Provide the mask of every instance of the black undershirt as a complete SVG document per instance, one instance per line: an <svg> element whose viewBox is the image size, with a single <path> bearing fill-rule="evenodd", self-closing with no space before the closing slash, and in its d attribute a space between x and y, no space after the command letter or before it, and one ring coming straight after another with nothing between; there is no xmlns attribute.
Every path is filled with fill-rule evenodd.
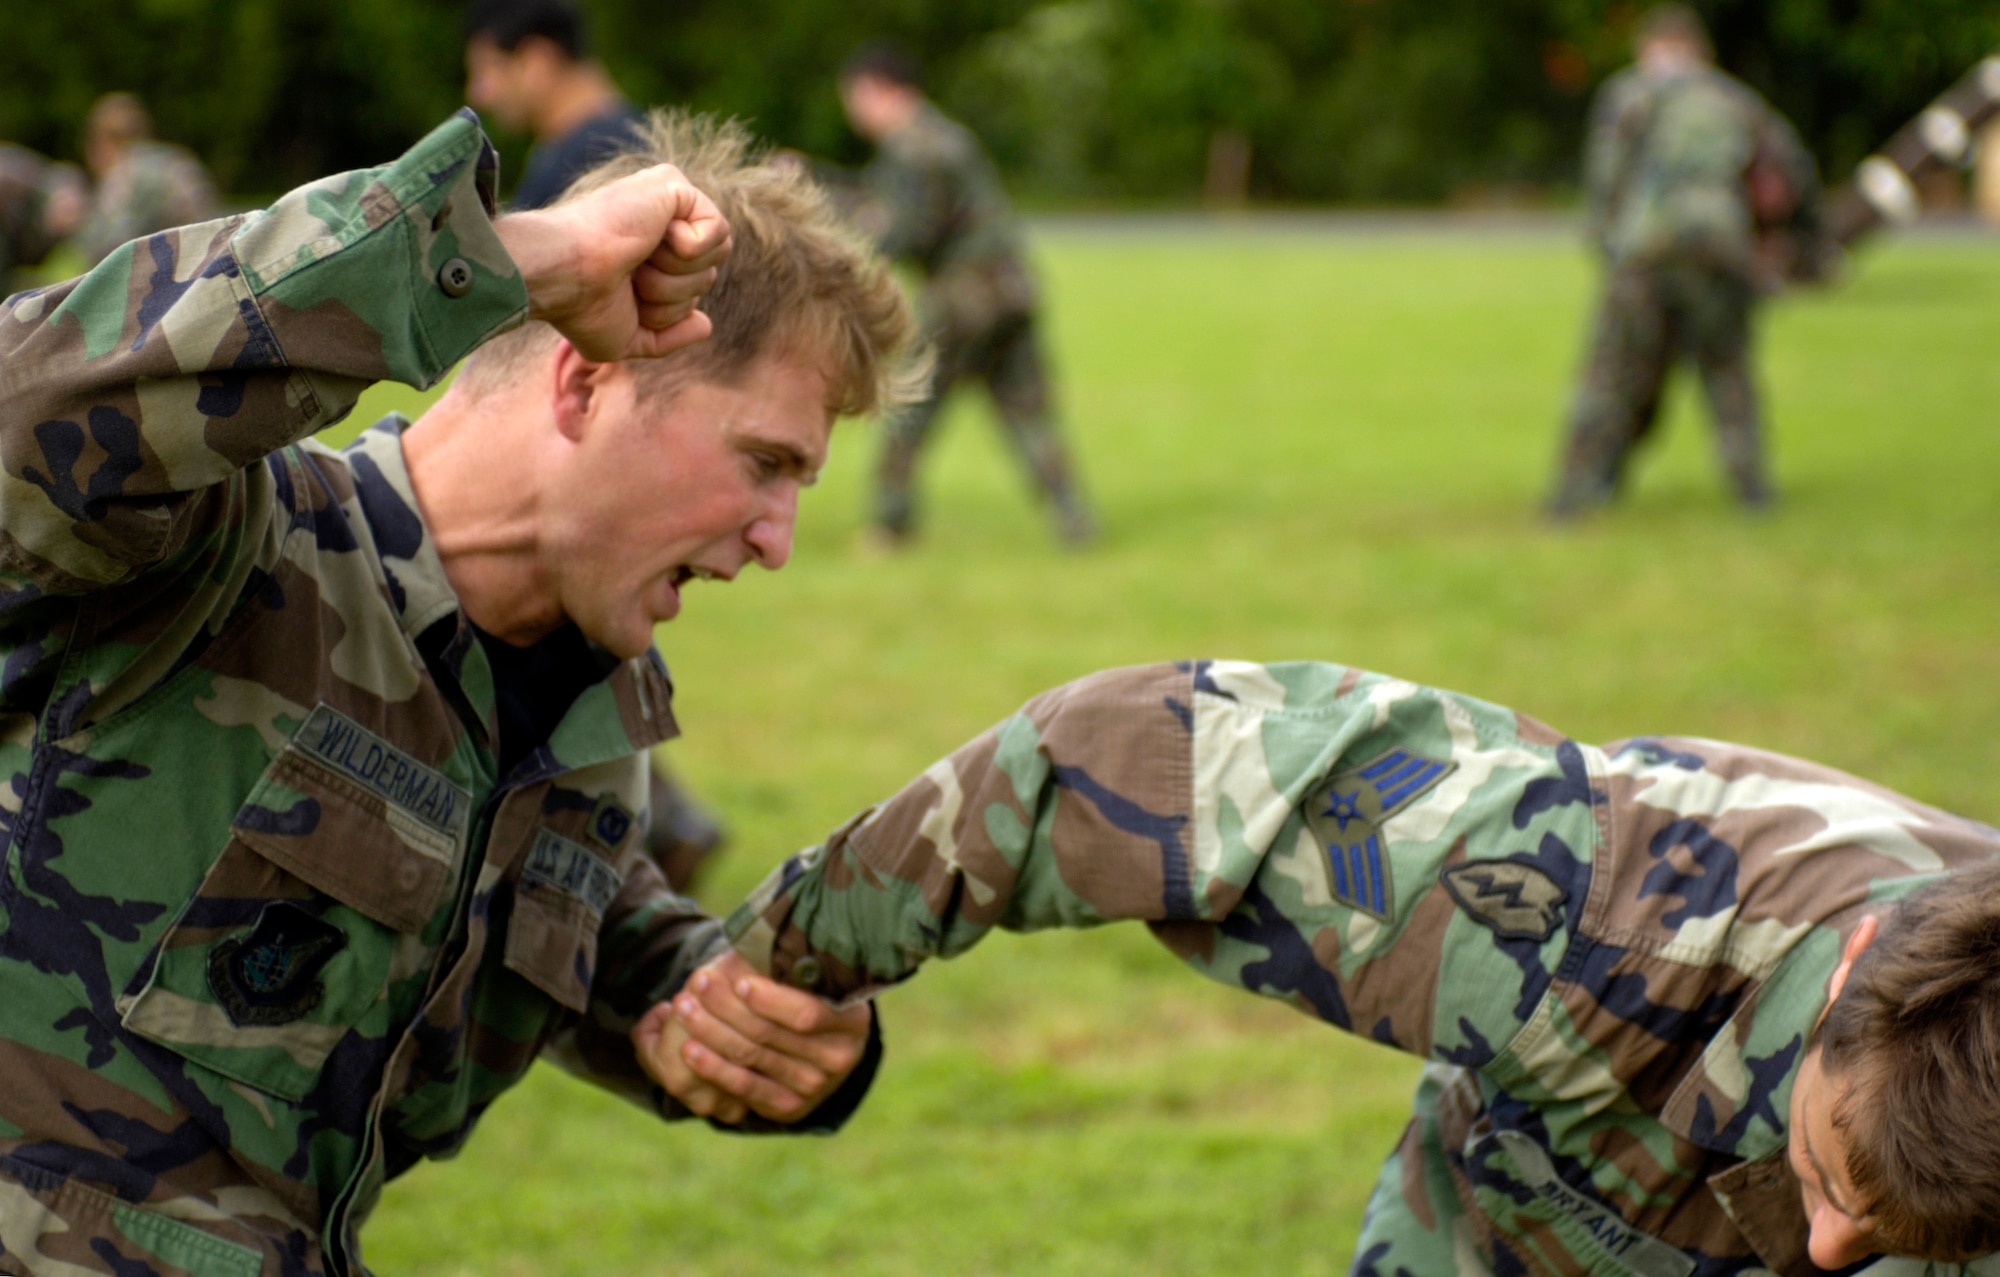
<svg viewBox="0 0 2000 1277"><path fill-rule="evenodd" d="M514 646L472 625L492 670L497 711L499 775L504 779L535 749L547 742L558 724L585 690L604 679L619 664L616 657L588 641L572 623L566 625L528 647Z"/></svg>

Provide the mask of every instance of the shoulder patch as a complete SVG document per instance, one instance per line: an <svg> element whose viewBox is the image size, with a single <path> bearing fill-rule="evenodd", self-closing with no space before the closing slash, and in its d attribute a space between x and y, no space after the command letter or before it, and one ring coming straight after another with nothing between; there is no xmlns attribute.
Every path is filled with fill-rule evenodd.
<svg viewBox="0 0 2000 1277"><path fill-rule="evenodd" d="M319 1005L325 993L318 973L347 943L346 933L296 904L282 901L266 904L250 934L221 940L209 952L207 975L209 987L233 1024L240 1028L283 1025L301 1019Z"/></svg>
<svg viewBox="0 0 2000 1277"><path fill-rule="evenodd" d="M1440 882L1465 914L1503 939L1545 941L1562 924L1569 891L1541 868L1515 859L1468 861L1441 871Z"/></svg>
<svg viewBox="0 0 2000 1277"><path fill-rule="evenodd" d="M1341 903L1386 921L1393 911L1394 899L1380 826L1456 769L1456 762L1435 760L1399 747L1356 768L1333 774L1308 794L1302 811L1327 856L1330 895Z"/></svg>

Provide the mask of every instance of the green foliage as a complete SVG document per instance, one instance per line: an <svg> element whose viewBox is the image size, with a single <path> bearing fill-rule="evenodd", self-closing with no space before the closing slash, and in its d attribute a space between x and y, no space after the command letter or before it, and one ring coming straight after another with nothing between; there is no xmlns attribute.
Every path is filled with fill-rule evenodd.
<svg viewBox="0 0 2000 1277"><path fill-rule="evenodd" d="M1626 59L1635 0L790 0L683 0L667 9L643 0L591 0L602 58L636 98L741 114L774 140L852 161L863 152L841 121L832 78L843 56L869 38L894 37L921 55L940 99L990 140L1004 167L1029 194L1070 199L1188 199L1201 190L1212 138L1227 129L1251 141L1255 193L1282 200L1432 200L1516 184L1561 185L1572 180L1587 90ZM195 145L228 188L255 194L394 155L460 101L457 0L3 0L0 75L13 91L0 98L0 135L73 156L80 114L99 91L131 87L154 104L165 134ZM2000 40L2000 0L1704 0L1725 66L1745 76L1795 118L1829 174L1837 178Z"/></svg>
<svg viewBox="0 0 2000 1277"><path fill-rule="evenodd" d="M98 94L115 89L134 89L149 103L163 136L193 144L226 190L272 195L313 176L391 158L460 103L457 6L437 0L69 0L61 4L0 0L0 21L9 36L0 46L0 78L11 90L0 98L0 134L60 156L77 156L82 115Z"/></svg>
<svg viewBox="0 0 2000 1277"><path fill-rule="evenodd" d="M1104 666L1201 655L1342 660L1491 698L1594 741L1664 731L1733 739L1838 765L1970 817L2000 822L2000 681L1993 678L1994 618L2000 614L2000 435L1992 428L2000 390L2000 250L1975 240L1899 240L1861 261L1849 286L1776 304L1763 350L1781 507L1753 521L1729 505L1689 378L1675 382L1661 436L1639 461L1628 505L1609 518L1554 530L1532 512L1550 474L1594 284L1584 250L1564 238L1353 232L1314 220L1211 234L1081 222L1040 235L1061 397L1106 534L1087 555L1056 550L983 404L969 394L949 408L925 481L932 521L913 553L883 562L855 551L875 439L866 426L841 425L823 483L806 495L794 562L779 576L690 589L684 615L661 632L687 737L667 751L697 792L726 812L735 840L702 894L726 909L767 870L1045 687ZM837 1139L787 1142L722 1138L698 1126L668 1128L547 1070L497 1105L462 1156L399 1180L365 1237L373 1269L412 1277L641 1274L1344 1274L1367 1191L1407 1112L1411 1062L1190 974L1137 926L1001 938L884 996L888 1058L874 1097Z"/></svg>

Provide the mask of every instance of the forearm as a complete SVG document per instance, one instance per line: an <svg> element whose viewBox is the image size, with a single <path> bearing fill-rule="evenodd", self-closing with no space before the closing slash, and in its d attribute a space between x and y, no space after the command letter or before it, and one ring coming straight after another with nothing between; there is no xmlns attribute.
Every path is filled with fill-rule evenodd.
<svg viewBox="0 0 2000 1277"><path fill-rule="evenodd" d="M1326 715L1349 672L1335 666L1286 666L1293 687L1277 681L1271 667L1201 663L1109 671L1051 691L933 767L899 794L780 868L730 919L726 929L744 956L777 976L846 998L905 979L927 958L956 956L995 928L1021 931L1131 919L1156 923L1215 922L1229 915L1295 818L1303 794L1369 724L1366 714ZM1281 759L1268 754L1265 737L1300 725L1295 708L1314 716Z"/></svg>
<svg viewBox="0 0 2000 1277"><path fill-rule="evenodd" d="M293 192L266 212L163 232L121 247L83 278L17 299L0 317L0 466L4 466L6 529L32 553L78 581L105 583L119 579L159 547L155 539L105 520L112 510L210 487L263 456L339 420L369 383L388 378L428 386L482 340L519 320L527 306L519 275L489 220L494 181L493 155L472 118L450 120L391 166L331 178Z"/></svg>
<svg viewBox="0 0 2000 1277"><path fill-rule="evenodd" d="M1336 1026L1377 1033L1416 1053L1467 1061L1507 1042L1518 1028L1519 969L1491 961L1487 930L1459 915L1442 881L1447 867L1533 849L1551 861L1532 873L1553 880L1595 849L1596 832L1580 748L1553 738L1530 743L1510 710L1337 666L1209 664L1112 671L1042 696L819 847L786 863L728 920L727 931L745 958L779 978L833 997L854 997L910 977L926 959L961 954L994 928L1022 931L1138 918L1195 967L1223 982L1286 1000ZM1559 911L1536 943L1560 952ZM1447 969L1455 952L1472 955L1465 970Z"/></svg>

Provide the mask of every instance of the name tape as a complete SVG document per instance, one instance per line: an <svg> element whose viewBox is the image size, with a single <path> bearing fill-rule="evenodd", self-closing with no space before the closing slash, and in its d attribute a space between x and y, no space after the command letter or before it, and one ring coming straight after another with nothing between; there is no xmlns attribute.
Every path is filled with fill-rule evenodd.
<svg viewBox="0 0 2000 1277"><path fill-rule="evenodd" d="M1571 1187L1561 1177L1547 1151L1528 1135L1512 1130L1500 1130L1495 1135L1524 1182L1545 1202L1602 1250L1607 1257L1637 1277L1692 1277L1697 1265L1688 1255L1671 1245L1630 1225L1605 1206Z"/></svg>
<svg viewBox="0 0 2000 1277"><path fill-rule="evenodd" d="M324 703L318 704L294 738L294 744L381 797L393 807L456 839L464 837L470 816L471 792Z"/></svg>

